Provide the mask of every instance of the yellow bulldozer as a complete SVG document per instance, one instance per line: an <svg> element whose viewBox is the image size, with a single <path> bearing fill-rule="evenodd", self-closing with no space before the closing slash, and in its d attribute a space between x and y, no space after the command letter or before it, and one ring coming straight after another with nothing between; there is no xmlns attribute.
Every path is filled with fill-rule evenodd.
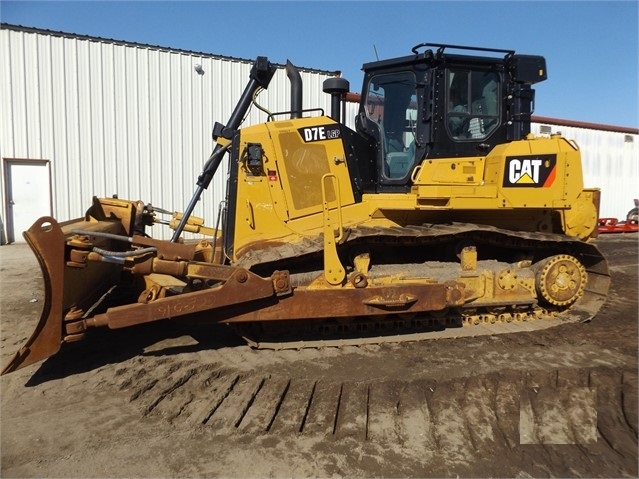
<svg viewBox="0 0 639 479"><path fill-rule="evenodd" d="M285 66L291 83L290 112L270 114L266 123L241 128L242 120L259 92L266 89L277 68L265 56L255 59L246 87L227 123L214 125L215 146L197 180L195 192L182 213L174 213L170 222L157 217L168 212L142 202L96 197L83 218L58 224L52 217L40 218L24 235L42 267L46 299L36 331L3 369L4 374L59 353L64 344L90 336L93 327L122 328L165 319L177 321L197 315L202 321L229 324L255 348L335 346L530 330L593 318L605 300L610 280L606 261L591 240L597 233L599 190L584 188L579 146L558 134L537 138L530 133L535 84L547 78L545 58L507 50L425 43L413 47L411 55L363 64L364 78L354 131L342 121L349 81L335 76L324 81L324 91L331 96L331 112L302 109L301 75L290 62ZM226 196L214 227L191 213L224 159L229 162ZM173 227L172 240L153 239L145 230L158 222ZM184 240L184 231L203 233L205 240Z"/></svg>

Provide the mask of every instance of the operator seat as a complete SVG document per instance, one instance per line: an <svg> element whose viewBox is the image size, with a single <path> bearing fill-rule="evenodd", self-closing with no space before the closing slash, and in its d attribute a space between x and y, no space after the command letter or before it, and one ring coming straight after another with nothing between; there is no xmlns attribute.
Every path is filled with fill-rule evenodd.
<svg viewBox="0 0 639 479"><path fill-rule="evenodd" d="M481 138L485 137L495 123L497 115L497 92L498 86L496 81L490 80L483 88L482 93L482 97L472 103L471 115L481 115L481 117L471 117L468 130L470 138ZM485 118L488 116L496 117L494 119Z"/></svg>

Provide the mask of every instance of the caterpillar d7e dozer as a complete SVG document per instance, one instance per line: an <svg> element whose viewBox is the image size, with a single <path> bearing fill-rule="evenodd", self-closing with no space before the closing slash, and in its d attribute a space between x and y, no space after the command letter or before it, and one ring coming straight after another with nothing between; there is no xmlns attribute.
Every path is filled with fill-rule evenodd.
<svg viewBox="0 0 639 479"><path fill-rule="evenodd" d="M83 218L58 224L52 217L41 218L24 234L43 270L46 298L37 329L4 369L6 373L56 354L63 344L85 338L97 327L120 328L166 319L178 320L198 314L199 320L230 324L254 347L277 348L371 343L533 330L591 318L605 301L610 280L606 261L591 241L597 230L599 190L584 188L578 145L562 136L535 137L529 133L535 84L546 79L545 58L506 50L421 43L407 56L365 64L361 100L353 131L341 121L349 82L339 77L326 79L323 90L331 96L331 113L302 109L301 75L289 62L286 69L291 83L291 111L269 115L267 123L239 128L258 91L266 89L277 68L264 57L257 57L245 89L226 125L217 122L212 132L217 144L197 180L195 192L183 213L175 213L171 221L156 218L166 212L140 202L96 197ZM225 157L228 162L227 190L219 230L190 214ZM154 223L170 223L174 231L170 241L152 239L144 230ZM208 239L184 241L183 231L209 233Z"/></svg>

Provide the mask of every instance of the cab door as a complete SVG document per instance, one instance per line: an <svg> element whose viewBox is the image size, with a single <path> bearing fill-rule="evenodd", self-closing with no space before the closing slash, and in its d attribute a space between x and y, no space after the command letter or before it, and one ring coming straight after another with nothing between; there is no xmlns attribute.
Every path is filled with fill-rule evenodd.
<svg viewBox="0 0 639 479"><path fill-rule="evenodd" d="M368 88L364 102L366 129L378 142L378 154L377 159L378 179L379 185L404 185L408 183L412 170L415 165L415 143L417 124L418 103L415 74L411 71L400 71L389 73L382 73L372 76L368 83Z"/></svg>

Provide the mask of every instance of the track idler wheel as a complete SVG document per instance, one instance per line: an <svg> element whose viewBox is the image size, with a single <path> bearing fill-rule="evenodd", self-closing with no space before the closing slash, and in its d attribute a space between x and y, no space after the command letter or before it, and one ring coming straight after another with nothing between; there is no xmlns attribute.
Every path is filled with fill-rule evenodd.
<svg viewBox="0 0 639 479"><path fill-rule="evenodd" d="M563 254L549 257L539 262L536 266L536 288L539 295L549 304L557 306L566 306L570 305L576 301L583 295L587 280L587 275L585 267L573 256Z"/></svg>

